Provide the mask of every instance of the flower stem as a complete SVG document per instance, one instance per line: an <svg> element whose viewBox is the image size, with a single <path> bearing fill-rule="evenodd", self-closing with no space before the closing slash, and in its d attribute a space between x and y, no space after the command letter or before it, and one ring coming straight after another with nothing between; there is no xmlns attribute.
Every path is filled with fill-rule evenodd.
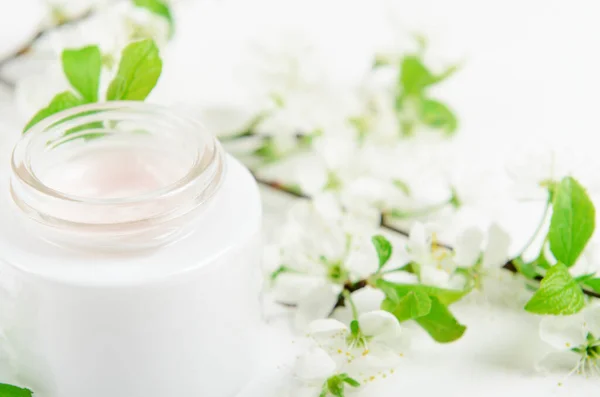
<svg viewBox="0 0 600 397"><path fill-rule="evenodd" d="M351 308L353 317L353 321L354 320L358 321L358 311L356 306L352 299L351 294L348 290L343 290L343 295L345 299L349 304Z"/></svg>
<svg viewBox="0 0 600 397"><path fill-rule="evenodd" d="M515 257L521 257L533 243L545 224L549 211L551 204L551 196L548 192L548 198L546 202L543 214L539 223L533 234L524 246L519 252L519 254Z"/></svg>

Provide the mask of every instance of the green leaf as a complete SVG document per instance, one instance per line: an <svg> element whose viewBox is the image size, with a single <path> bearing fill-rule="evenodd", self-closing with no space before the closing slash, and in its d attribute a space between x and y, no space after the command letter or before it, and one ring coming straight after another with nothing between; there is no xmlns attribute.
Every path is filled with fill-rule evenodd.
<svg viewBox="0 0 600 397"><path fill-rule="evenodd" d="M421 290L431 297L436 297L442 304L449 305L461 299L471 291L467 290L457 290L445 289L431 286L416 284L398 284L379 279L375 285L380 289L391 299L394 299L389 296L394 290L396 298L402 298L411 292ZM396 299L396 303L400 300Z"/></svg>
<svg viewBox="0 0 600 397"><path fill-rule="evenodd" d="M595 226L595 208L585 189L572 177L564 177L556 189L553 199L553 211L548 236L551 250L555 258L569 267L574 265L593 233Z"/></svg>
<svg viewBox="0 0 600 397"><path fill-rule="evenodd" d="M401 322L413 319L427 315L431 310L431 299L423 289L419 289L410 292L402 298L401 298L399 302L395 303L386 299L382 305L382 309L391 313Z"/></svg>
<svg viewBox="0 0 600 397"><path fill-rule="evenodd" d="M63 70L70 84L79 92L86 102L91 103L98 101L98 93L99 89L102 64L102 57L98 46L88 46L80 49L68 50L64 50L62 54L62 60Z"/></svg>
<svg viewBox="0 0 600 397"><path fill-rule="evenodd" d="M389 260L392 254L393 250L392 246L388 239L381 235L377 235L372 237L372 242L376 249L379 261L379 269L381 269Z"/></svg>
<svg viewBox="0 0 600 397"><path fill-rule="evenodd" d="M400 83L403 90L403 96L414 95L420 95L426 87L436 82L436 78L423 63L419 57L412 55L408 55L403 58L400 71Z"/></svg>
<svg viewBox="0 0 600 397"><path fill-rule="evenodd" d="M586 287L590 288L596 292L600 293L600 278L591 278L593 279L588 279L583 281L582 284Z"/></svg>
<svg viewBox="0 0 600 397"><path fill-rule="evenodd" d="M585 306L585 298L581 288L570 274L568 268L561 263L558 263L550 268L541 282L540 287L525 306L525 310L537 314L570 315L578 312Z"/></svg>
<svg viewBox="0 0 600 397"><path fill-rule="evenodd" d="M34 395L30 390L6 384L0 384L0 397L30 397Z"/></svg>
<svg viewBox="0 0 600 397"><path fill-rule="evenodd" d="M458 121L454 113L444 104L438 101L431 99L424 99L421 104L421 119L424 124L432 128L443 130L447 135L451 135L456 132L458 125Z"/></svg>
<svg viewBox="0 0 600 397"><path fill-rule="evenodd" d="M448 343L457 340L463 335L467 327L461 324L460 324L444 304L441 303L440 300L435 297L431 297L431 309L427 315L414 319L423 329L425 329L434 340L440 343Z"/></svg>
<svg viewBox="0 0 600 397"><path fill-rule="evenodd" d="M48 106L42 109L37 113L33 117L27 124L23 130L23 133L27 132L34 125L46 118L61 111L81 105L82 105L86 102L68 90L64 92L56 95L52 100Z"/></svg>
<svg viewBox="0 0 600 397"><path fill-rule="evenodd" d="M404 193L406 196L410 196L411 195L411 191L410 187L407 183L403 181L398 179L394 179L392 182L394 186Z"/></svg>
<svg viewBox="0 0 600 397"><path fill-rule="evenodd" d="M141 101L145 99L155 86L162 71L162 61L159 55L159 51L153 40L146 39L129 44L123 51L117 74L110 84L107 94L107 100L134 100Z"/></svg>
<svg viewBox="0 0 600 397"><path fill-rule="evenodd" d="M169 24L169 36L172 37L174 33L175 29L175 22L171 10L169 6L166 2L159 0L132 0L136 6L144 8L160 16L165 17Z"/></svg>

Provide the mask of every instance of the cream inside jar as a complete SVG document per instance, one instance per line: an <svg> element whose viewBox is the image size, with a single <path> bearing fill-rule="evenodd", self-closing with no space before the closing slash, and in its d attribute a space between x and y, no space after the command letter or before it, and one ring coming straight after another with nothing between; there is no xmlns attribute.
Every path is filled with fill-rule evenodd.
<svg viewBox="0 0 600 397"><path fill-rule="evenodd" d="M0 199L0 332L6 336L14 381L48 397L103 397L110 396L151 397L194 394L227 397L239 390L252 374L260 348L256 342L261 326L258 294L261 208L257 185L248 170L222 150L219 142L194 120L163 107L135 102L110 102L71 109L50 117L31 128L14 148L10 173L3 173L3 192Z"/></svg>

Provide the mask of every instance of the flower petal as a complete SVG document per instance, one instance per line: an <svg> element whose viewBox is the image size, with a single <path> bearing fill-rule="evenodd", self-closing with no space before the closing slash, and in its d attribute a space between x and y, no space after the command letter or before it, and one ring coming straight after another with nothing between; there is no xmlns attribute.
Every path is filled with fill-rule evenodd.
<svg viewBox="0 0 600 397"><path fill-rule="evenodd" d="M585 321L585 324L588 330L596 339L600 339L600 304L596 303L587 307L583 313Z"/></svg>
<svg viewBox="0 0 600 397"><path fill-rule="evenodd" d="M314 339L318 342L320 340L329 339L338 335L342 335L348 333L348 327L343 323L337 320L333 319L320 319L311 322L308 327L308 334Z"/></svg>
<svg viewBox="0 0 600 397"><path fill-rule="evenodd" d="M305 297L298 302L295 321L296 328L301 332L305 330L309 323L315 320L328 317L334 307L342 288L339 285L326 284L309 291Z"/></svg>
<svg viewBox="0 0 600 397"><path fill-rule="evenodd" d="M541 339L558 350L568 350L585 344L586 340L586 333L584 316L580 313L569 316L550 316L543 318L540 324L540 335Z"/></svg>
<svg viewBox="0 0 600 397"><path fill-rule="evenodd" d="M313 348L305 354L298 358L294 371L295 376L306 382L317 382L321 381L323 382L336 372L336 364L330 356L321 348Z"/></svg>
<svg viewBox="0 0 600 397"><path fill-rule="evenodd" d="M410 229L409 238L407 245L408 250L410 254L417 257L421 256L430 251L430 237L425 225L419 222L415 222Z"/></svg>
<svg viewBox="0 0 600 397"><path fill-rule="evenodd" d="M481 252L481 245L483 241L483 233L477 228L469 228L462 233L458 238L456 242L454 259L458 265L464 267L472 267L477 261Z"/></svg>
<svg viewBox="0 0 600 397"><path fill-rule="evenodd" d="M377 310L372 312L361 314L358 321L362 332L366 335L375 338L383 340L397 338L401 332L401 327L399 321L389 312L381 310Z"/></svg>
<svg viewBox="0 0 600 397"><path fill-rule="evenodd" d="M274 298L277 302L293 305L297 304L301 301L306 298L310 291L320 288L324 281L319 277L303 274L285 272L278 275L272 286L272 290Z"/></svg>
<svg viewBox="0 0 600 397"><path fill-rule="evenodd" d="M508 234L496 224L492 224L488 231L488 239L483 258L483 267L486 268L499 267L505 264L505 263L508 258L508 252L510 244L510 238Z"/></svg>
<svg viewBox="0 0 600 397"><path fill-rule="evenodd" d="M561 351L559 352L551 352L547 354L535 364L536 371L544 373L562 372L564 373L572 370L577 367L580 357L579 355L571 351Z"/></svg>
<svg viewBox="0 0 600 397"><path fill-rule="evenodd" d="M378 265L378 261L377 252L370 239L360 238L358 239L353 239L353 243L345 261L345 267L350 271L352 275L358 279L362 279L366 278L377 271Z"/></svg>

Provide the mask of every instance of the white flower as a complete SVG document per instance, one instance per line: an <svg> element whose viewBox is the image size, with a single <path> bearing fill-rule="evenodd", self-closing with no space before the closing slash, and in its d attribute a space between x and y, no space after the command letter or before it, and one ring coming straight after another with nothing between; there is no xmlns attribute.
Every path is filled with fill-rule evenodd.
<svg viewBox="0 0 600 397"><path fill-rule="evenodd" d="M110 2L107 0L44 0L50 10L50 23L54 24L63 22L78 17L95 8L100 8Z"/></svg>
<svg viewBox="0 0 600 397"><path fill-rule="evenodd" d="M580 145L574 145L572 141L560 141L554 142L545 137L541 139L531 139L521 143L519 147L508 161L507 172L513 183L513 193L518 199L527 200L546 200L548 196L547 188L550 182L559 182L563 177L571 175L577 179L592 193L600 192L600 180L594 171L598 168L598 159L595 153L583 150Z"/></svg>
<svg viewBox="0 0 600 397"><path fill-rule="evenodd" d="M569 316L551 316L543 318L540 325L540 338L554 349L549 353L538 363L538 369L547 371L562 368L568 368L572 371L568 374L577 373L588 375L600 375L600 306L597 302L577 314Z"/></svg>
<svg viewBox="0 0 600 397"><path fill-rule="evenodd" d="M488 231L487 240L482 250L484 239L483 233L478 228L471 228L466 230L458 237L452 250L448 247L441 245L436 241L435 234L426 226L417 222L412 226L407 249L412 259L418 266L420 281L425 284L446 288L457 289L465 288L465 284L470 278L476 288L481 287L482 278L489 273L502 267L507 260L510 241L509 237L499 226L492 224ZM465 271L457 274L459 268Z"/></svg>
<svg viewBox="0 0 600 397"><path fill-rule="evenodd" d="M332 196L317 197L311 202L302 202L293 207L288 215L288 220L279 233L278 243L270 248L266 266L272 280L272 289L275 299L279 302L297 306L296 315L296 325L301 330L312 320L329 316L332 312L344 285L358 281L377 271L378 261L376 250L370 242L371 236L375 234L373 225L350 217L342 211Z"/></svg>
<svg viewBox="0 0 600 397"><path fill-rule="evenodd" d="M379 310L358 315L357 328L353 329L340 321L333 319L324 319L313 321L309 326L308 335L315 341L317 345L328 353L340 367L345 365L347 373L353 377L364 373L358 381L362 383L368 383L371 374L382 374L386 371L398 366L402 356L405 344L401 335L401 327L397 319L389 312ZM365 375L365 371L369 372L369 376Z"/></svg>
<svg viewBox="0 0 600 397"><path fill-rule="evenodd" d="M337 364L322 348L313 348L297 360L295 367L294 374L296 382L289 393L290 397L317 397L321 395L325 384L329 378L337 373Z"/></svg>

